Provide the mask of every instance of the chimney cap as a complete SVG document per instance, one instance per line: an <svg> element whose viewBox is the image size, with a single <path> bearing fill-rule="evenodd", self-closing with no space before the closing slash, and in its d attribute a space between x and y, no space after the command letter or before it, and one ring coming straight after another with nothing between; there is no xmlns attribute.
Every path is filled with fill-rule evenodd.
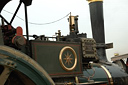
<svg viewBox="0 0 128 85"><path fill-rule="evenodd" d="M93 2L102 1L104 0L86 0L90 3Z"/></svg>

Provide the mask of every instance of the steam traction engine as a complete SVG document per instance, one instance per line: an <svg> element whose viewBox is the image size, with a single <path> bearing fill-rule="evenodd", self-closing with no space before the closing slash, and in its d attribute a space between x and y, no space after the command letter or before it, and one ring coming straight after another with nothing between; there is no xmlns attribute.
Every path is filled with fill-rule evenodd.
<svg viewBox="0 0 128 85"><path fill-rule="evenodd" d="M105 44L104 32L103 9L102 4L103 0L89 0L90 12L92 26L93 40L92 38L88 38L86 37L86 33L79 34L78 25L78 16L69 16L69 25L70 31L69 35L65 36L61 36L61 34L60 29L58 32L56 37L46 37L43 35L39 36L35 35L30 36L35 38L36 39L32 40L29 39L30 35L28 33L27 7L27 6L31 5L32 0L20 0L20 2L10 22L8 22L1 14L0 16L2 20L2 24L0 30L0 84L3 85L55 85L53 84L60 85L65 85L63 84L70 85L105 85L127 85L128 83L128 76L127 71L118 66L118 65L108 62L106 55L105 49L112 48L112 44ZM26 39L24 36L21 27L14 28L11 24L13 21L22 3L24 4L25 10L26 32ZM0 3L0 12L3 8L10 0L1 0ZM55 41L50 41L49 38L54 38L57 40Z"/></svg>

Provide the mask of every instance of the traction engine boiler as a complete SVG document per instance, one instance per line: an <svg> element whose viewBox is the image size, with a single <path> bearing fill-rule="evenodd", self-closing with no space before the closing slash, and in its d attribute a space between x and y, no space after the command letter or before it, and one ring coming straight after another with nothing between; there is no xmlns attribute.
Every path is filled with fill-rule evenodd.
<svg viewBox="0 0 128 85"><path fill-rule="evenodd" d="M56 33L56 37L47 37L44 35L29 35L28 26L27 10L27 6L31 6L32 0L20 0L17 8L10 22L3 17L5 16L0 14L1 20L2 18L0 29L0 85L55 85L127 85L128 83L128 77L127 70L119 66L118 64L109 62L107 59L106 54L106 49L113 48L113 43L105 44L104 24L103 13L103 0L87 0L89 3L90 11L90 15L92 30L93 38L87 38L87 34L85 33L79 33L78 24L78 16L74 16L70 15L68 19L69 25L69 34L66 36L62 36L60 30ZM23 35L23 30L20 26L16 28L12 26L12 23L22 3L23 4L24 4L25 13L26 35ZM0 3L0 12L1 12L3 8L10 0L1 0ZM33 40L29 39L29 37L33 37L35 39ZM55 40L56 41L51 41L50 38L54 38ZM126 64L124 66L127 68Z"/></svg>

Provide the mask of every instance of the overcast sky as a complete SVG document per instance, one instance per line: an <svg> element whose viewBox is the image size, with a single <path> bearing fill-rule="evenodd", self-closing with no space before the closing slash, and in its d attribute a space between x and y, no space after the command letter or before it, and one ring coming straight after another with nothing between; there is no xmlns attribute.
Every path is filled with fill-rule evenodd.
<svg viewBox="0 0 128 85"><path fill-rule="evenodd" d="M85 0L33 0L32 5L28 7L28 18L29 22L38 23L48 23L59 19L65 16L69 13L71 12L73 16L78 15L79 15L79 22L78 20L79 29L80 33L87 33L87 35L90 39L92 37L89 10L88 2ZM106 43L110 43L113 42L114 46L114 48L107 50L107 56L110 62L110 58L115 55L113 54L116 53L123 54L128 53L128 37L127 39L128 33L128 0L104 0L104 4L103 2L104 8L104 17L105 29ZM69 25L67 19L69 17L67 17L62 20L58 22L52 24L44 25L37 25L29 24L29 34L31 35L35 34L40 35L52 36L59 30L61 30L62 34L63 35L67 35L69 32ZM17 5L18 7L19 0L11 0L3 9L13 13L16 9ZM20 20L19 18L15 18L13 25L15 27L19 26L23 27L25 33L25 28L24 21ZM17 16L24 19L24 14L23 9L24 11L24 5L22 5L19 12L18 12ZM2 11L2 14L9 22L13 14L10 14L4 11Z"/></svg>

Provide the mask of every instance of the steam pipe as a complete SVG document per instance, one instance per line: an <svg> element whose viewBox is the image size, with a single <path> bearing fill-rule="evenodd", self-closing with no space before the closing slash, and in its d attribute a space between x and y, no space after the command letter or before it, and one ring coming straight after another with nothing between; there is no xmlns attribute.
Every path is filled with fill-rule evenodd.
<svg viewBox="0 0 128 85"><path fill-rule="evenodd" d="M25 19L26 29L27 41L28 43L29 41L29 35L28 24L28 20L27 11L27 7L28 6L24 5L25 11Z"/></svg>
<svg viewBox="0 0 128 85"><path fill-rule="evenodd" d="M89 2L90 12L91 23L92 29L93 38L95 39L96 43L98 43L101 44L99 43L105 44L105 38L104 29L104 25L103 10L103 0L86 0ZM102 48L97 48L98 56L99 56L99 60L103 61L107 61L105 47L100 47Z"/></svg>
<svg viewBox="0 0 128 85"><path fill-rule="evenodd" d="M26 35L27 39L27 44L26 42L27 45L26 46L27 54L29 55L30 52L29 47L30 47L29 44L29 35L28 22L27 9L27 7L24 3L25 15L25 19L26 29L26 33L27 37Z"/></svg>

